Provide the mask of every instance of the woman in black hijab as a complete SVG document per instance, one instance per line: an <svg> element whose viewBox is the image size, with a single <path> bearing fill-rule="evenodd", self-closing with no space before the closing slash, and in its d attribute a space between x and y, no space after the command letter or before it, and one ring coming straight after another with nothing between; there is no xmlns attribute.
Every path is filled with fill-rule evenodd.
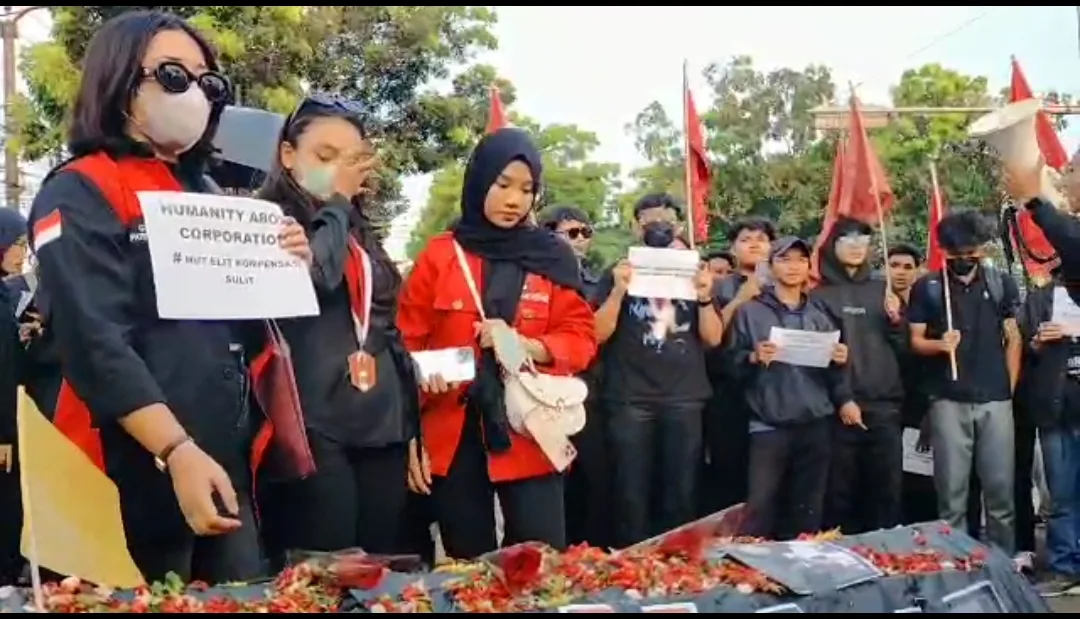
<svg viewBox="0 0 1080 619"><path fill-rule="evenodd" d="M437 373L422 377L421 438L410 446L409 486L417 493L433 494L436 515L446 552L454 558L471 558L496 548L494 493L498 494L505 518L505 544L537 540L561 549L565 543L562 477L532 438L513 432L507 420L504 385L490 343L492 325L503 321L518 332L529 355L542 372L560 375L578 374L590 364L596 349L592 312L582 296L578 262L567 245L548 231L529 223L540 189L541 157L526 132L505 128L480 140L467 166L463 186L461 219L450 232L434 237L417 258L399 300L398 324L410 352L471 348L477 360L474 380L451 385ZM456 252L460 247L482 298L484 320L475 302Z"/></svg>
<svg viewBox="0 0 1080 619"><path fill-rule="evenodd" d="M13 456L16 452L16 434L17 389L20 381L23 350L16 313L20 296L9 281L21 272L26 252L27 225L25 219L16 210L0 207L0 447ZM21 495L17 468L7 469L9 462L0 460L0 585L13 584L22 566L19 544L22 520Z"/></svg>

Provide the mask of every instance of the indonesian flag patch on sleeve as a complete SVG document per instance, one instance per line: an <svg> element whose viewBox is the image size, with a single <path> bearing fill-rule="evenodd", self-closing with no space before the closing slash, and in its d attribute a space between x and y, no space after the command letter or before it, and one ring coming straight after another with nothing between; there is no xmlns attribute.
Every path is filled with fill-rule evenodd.
<svg viewBox="0 0 1080 619"><path fill-rule="evenodd" d="M59 209L53 211L36 222L33 227L33 248L35 253L40 252L43 247L61 237L62 229L62 221Z"/></svg>

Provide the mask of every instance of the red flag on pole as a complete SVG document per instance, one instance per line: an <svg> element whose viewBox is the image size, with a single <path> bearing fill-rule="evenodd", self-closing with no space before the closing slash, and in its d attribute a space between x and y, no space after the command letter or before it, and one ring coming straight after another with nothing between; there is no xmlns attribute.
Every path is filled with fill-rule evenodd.
<svg viewBox="0 0 1080 619"><path fill-rule="evenodd" d="M1036 118L1035 124L1037 141L1042 155L1047 165L1057 170L1062 170L1068 163L1069 158L1047 115L1040 111ZM1054 251L1048 240L1032 219L1030 213L1025 209L1020 209L1018 216L1018 224L1024 243L1034 255L1043 258L1053 255ZM1018 61L1013 57L1012 66L1010 101L1016 102L1035 98ZM1033 259L1026 252L1020 251L1026 271L1034 280L1047 277L1053 264L1040 264ZM1014 245L1020 246L1014 238Z"/></svg>
<svg viewBox="0 0 1080 619"><path fill-rule="evenodd" d="M878 157L866 133L859 101L853 94L851 98L844 175L844 181L841 187L837 214L860 220L870 225L881 224L893 206L895 198Z"/></svg>
<svg viewBox="0 0 1080 619"><path fill-rule="evenodd" d="M485 134L491 134L509 125L508 124L498 86L494 85L490 85L489 96L489 108L488 121Z"/></svg>
<svg viewBox="0 0 1080 619"><path fill-rule="evenodd" d="M684 111L686 170L686 196L694 243L707 242L709 234L708 228L709 216L707 201L710 185L710 173L701 119L698 115L689 86L687 70L684 62Z"/></svg>
<svg viewBox="0 0 1080 619"><path fill-rule="evenodd" d="M928 241L926 257L926 268L930 271L943 271L945 267L945 258L938 241L937 226L944 214L944 205L936 172L932 166L931 171L931 185L930 206L928 216Z"/></svg>

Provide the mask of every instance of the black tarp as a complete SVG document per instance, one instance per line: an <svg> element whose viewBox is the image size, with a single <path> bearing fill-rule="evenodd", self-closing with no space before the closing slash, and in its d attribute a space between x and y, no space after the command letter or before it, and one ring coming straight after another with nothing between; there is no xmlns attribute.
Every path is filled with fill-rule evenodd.
<svg viewBox="0 0 1080 619"><path fill-rule="evenodd" d="M929 523L838 539L830 543L849 548L861 546L888 553L907 554L920 550L934 550L946 557L967 558L977 551L986 554L985 564L972 571L947 571L920 575L888 576L839 589L828 587L829 579L811 580L813 592L807 595L788 595L744 594L727 586L694 596L634 600L619 590L610 590L578 600L573 604L607 604L616 612L640 613L644 607L674 603L692 603L700 613L800 612L805 613L886 613L919 612L933 613L966 612L1043 613L1052 612L1023 575L1016 572L1010 559L1001 553L983 546L963 533L950 531L942 523ZM365 602L401 591L405 586L423 580L432 597L435 612L455 612L452 603L441 586L459 576L432 573L410 574L391 572L374 590L353 591L343 607L343 611L362 611ZM233 587L215 587L198 595L209 597L259 598L265 595L268 583ZM21 612L29 599L29 592L20 590L0 591L0 612ZM723 545L709 549L712 556L726 555ZM782 556L785 551L778 549L775 556ZM779 566L788 571L791 566Z"/></svg>

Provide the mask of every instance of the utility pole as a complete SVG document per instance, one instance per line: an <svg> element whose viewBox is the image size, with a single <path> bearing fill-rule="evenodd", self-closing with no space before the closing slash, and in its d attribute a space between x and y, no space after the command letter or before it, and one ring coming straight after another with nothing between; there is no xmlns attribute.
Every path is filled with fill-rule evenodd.
<svg viewBox="0 0 1080 619"><path fill-rule="evenodd" d="M20 187L18 153L12 140L14 128L12 118L17 81L16 70L16 60L17 24L11 17L13 10L13 6L4 6L5 19L0 24L0 38L2 38L3 68L4 124L4 177L6 206L19 209Z"/></svg>
<svg viewBox="0 0 1080 619"><path fill-rule="evenodd" d="M19 159L13 138L14 126L12 119L14 102L17 91L17 55L18 23L21 18L36 9L48 8L44 6L32 6L22 7L4 6L3 19L0 23L0 38L2 42L3 65L4 145L4 178L6 206L18 209L21 192Z"/></svg>

